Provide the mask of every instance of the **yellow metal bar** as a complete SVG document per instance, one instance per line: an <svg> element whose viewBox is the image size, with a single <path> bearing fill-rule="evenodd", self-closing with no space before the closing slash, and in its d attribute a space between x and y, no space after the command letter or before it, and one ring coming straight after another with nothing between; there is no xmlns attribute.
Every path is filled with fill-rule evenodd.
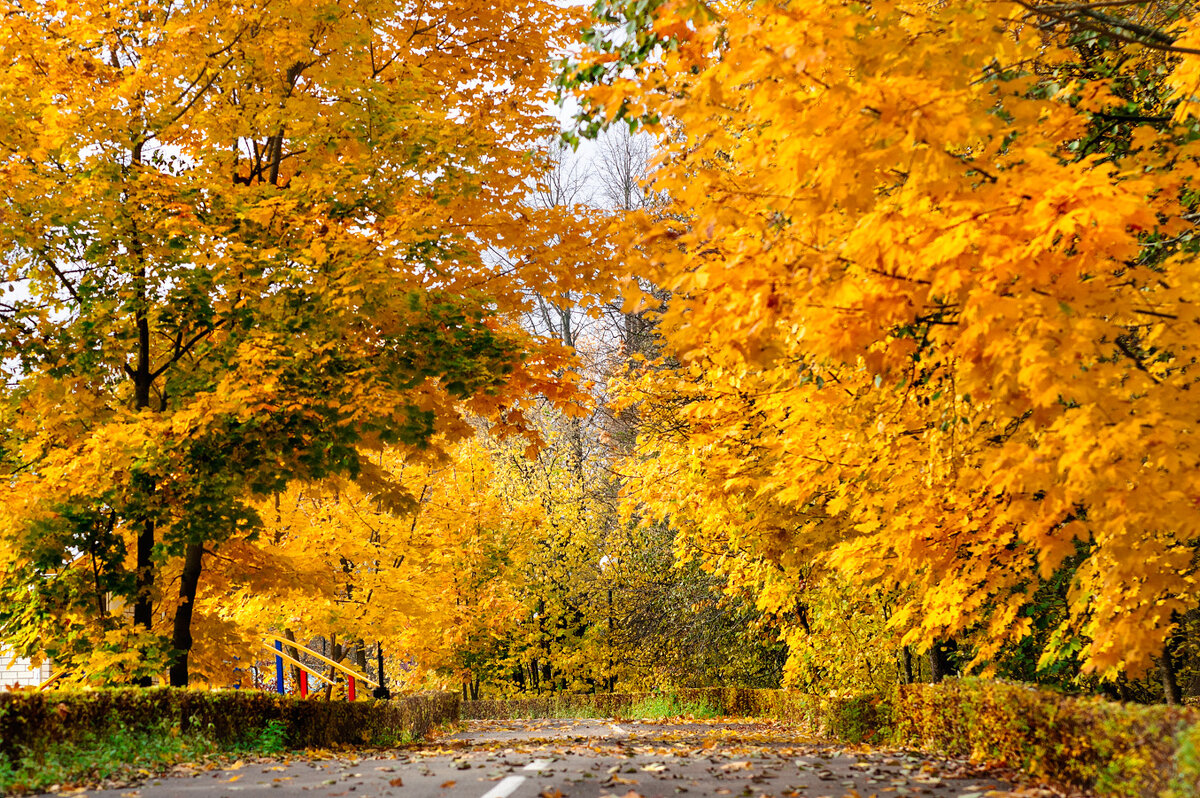
<svg viewBox="0 0 1200 798"><path fill-rule="evenodd" d="M66 671L60 671L52 675L40 684L38 686L36 690L40 692L56 681L66 673Z"/></svg>
<svg viewBox="0 0 1200 798"><path fill-rule="evenodd" d="M280 652L268 642L262 641L263 646L273 652L278 656L328 684L333 685L334 682L322 674L306 665L284 652Z"/></svg>
<svg viewBox="0 0 1200 798"><path fill-rule="evenodd" d="M357 672L314 651L307 647L283 637L267 632L265 636L273 640L280 641L286 646L291 646L304 651L315 658L360 681L375 687L379 686L379 683Z"/></svg>

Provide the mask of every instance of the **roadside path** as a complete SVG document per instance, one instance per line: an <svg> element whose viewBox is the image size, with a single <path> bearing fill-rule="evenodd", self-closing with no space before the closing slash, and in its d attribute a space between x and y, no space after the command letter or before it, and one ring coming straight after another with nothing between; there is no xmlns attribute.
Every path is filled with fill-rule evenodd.
<svg viewBox="0 0 1200 798"><path fill-rule="evenodd" d="M839 746L813 741L785 724L768 722L622 722L560 720L466 721L463 730L416 748L365 752L366 756L317 752L310 757L235 763L234 767L207 771L177 768L175 774L138 786L70 793L107 798L277 798L282 794L332 798L852 798L985 798L997 797L1047 798L1056 794L1036 787L1019 787L961 761L903 752Z"/></svg>

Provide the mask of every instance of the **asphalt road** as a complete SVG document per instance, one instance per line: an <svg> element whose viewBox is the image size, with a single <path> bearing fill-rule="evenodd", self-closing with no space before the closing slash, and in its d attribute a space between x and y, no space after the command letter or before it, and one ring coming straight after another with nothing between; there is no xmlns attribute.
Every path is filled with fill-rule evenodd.
<svg viewBox="0 0 1200 798"><path fill-rule="evenodd" d="M984 798L988 796L1049 796L1054 794L1036 787L1012 785L960 761L935 758L907 752L840 747L808 739L785 725L773 723L679 723L536 720L528 721L467 721L464 730L415 748L341 754L331 752L239 762L226 769L177 771L139 786L71 793L108 798L167 798L173 796L216 798L277 798L281 795L419 798L787 798L902 798Z"/></svg>

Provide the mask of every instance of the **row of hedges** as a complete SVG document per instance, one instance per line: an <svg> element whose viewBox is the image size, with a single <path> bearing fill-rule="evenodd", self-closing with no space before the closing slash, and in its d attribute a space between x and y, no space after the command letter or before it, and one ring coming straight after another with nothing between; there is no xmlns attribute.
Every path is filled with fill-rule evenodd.
<svg viewBox="0 0 1200 798"><path fill-rule="evenodd" d="M1200 794L1200 709L1120 704L1097 697L1072 697L1026 685L970 679L901 687L894 696L829 698L788 691L727 688L679 690L670 693L681 703L702 703L729 717L765 717L787 719L823 736L836 740L916 748L1014 768L1060 787L1086 791L1105 798L1197 798ZM494 718L568 715L573 712L625 719L649 694L556 695L528 699L462 702L463 718Z"/></svg>
<svg viewBox="0 0 1200 798"><path fill-rule="evenodd" d="M459 698L453 693L437 693L380 701L334 702L307 700L256 691L212 691L165 688L122 688L96 691L0 692L0 758L11 760L52 743L65 743L105 734L117 728L154 727L165 723L185 731L199 731L218 746L235 746L252 740L272 722L283 725L285 743L292 748L321 747L339 744L387 744L423 736L432 726L458 718Z"/></svg>
<svg viewBox="0 0 1200 798"><path fill-rule="evenodd" d="M697 688L671 690L669 694L678 704L710 707L716 714L732 717L780 718L805 725L815 733L852 742L881 742L889 732L890 702L878 696L846 698L826 698L792 691L742 688ZM531 698L467 701L461 703L461 717L465 719L555 717L586 715L623 719L632 717L640 704L659 695L651 693L579 694L557 693Z"/></svg>

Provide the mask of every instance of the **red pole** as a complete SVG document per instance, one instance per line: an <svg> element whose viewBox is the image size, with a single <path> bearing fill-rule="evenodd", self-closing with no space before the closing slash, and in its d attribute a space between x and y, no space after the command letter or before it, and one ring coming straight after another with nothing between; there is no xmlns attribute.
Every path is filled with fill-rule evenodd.
<svg viewBox="0 0 1200 798"><path fill-rule="evenodd" d="M308 673L301 669L299 676L299 684L300 694L302 698L306 698L308 694Z"/></svg>
<svg viewBox="0 0 1200 798"><path fill-rule="evenodd" d="M347 700L352 702L356 700L356 678L351 676L348 680Z"/></svg>

